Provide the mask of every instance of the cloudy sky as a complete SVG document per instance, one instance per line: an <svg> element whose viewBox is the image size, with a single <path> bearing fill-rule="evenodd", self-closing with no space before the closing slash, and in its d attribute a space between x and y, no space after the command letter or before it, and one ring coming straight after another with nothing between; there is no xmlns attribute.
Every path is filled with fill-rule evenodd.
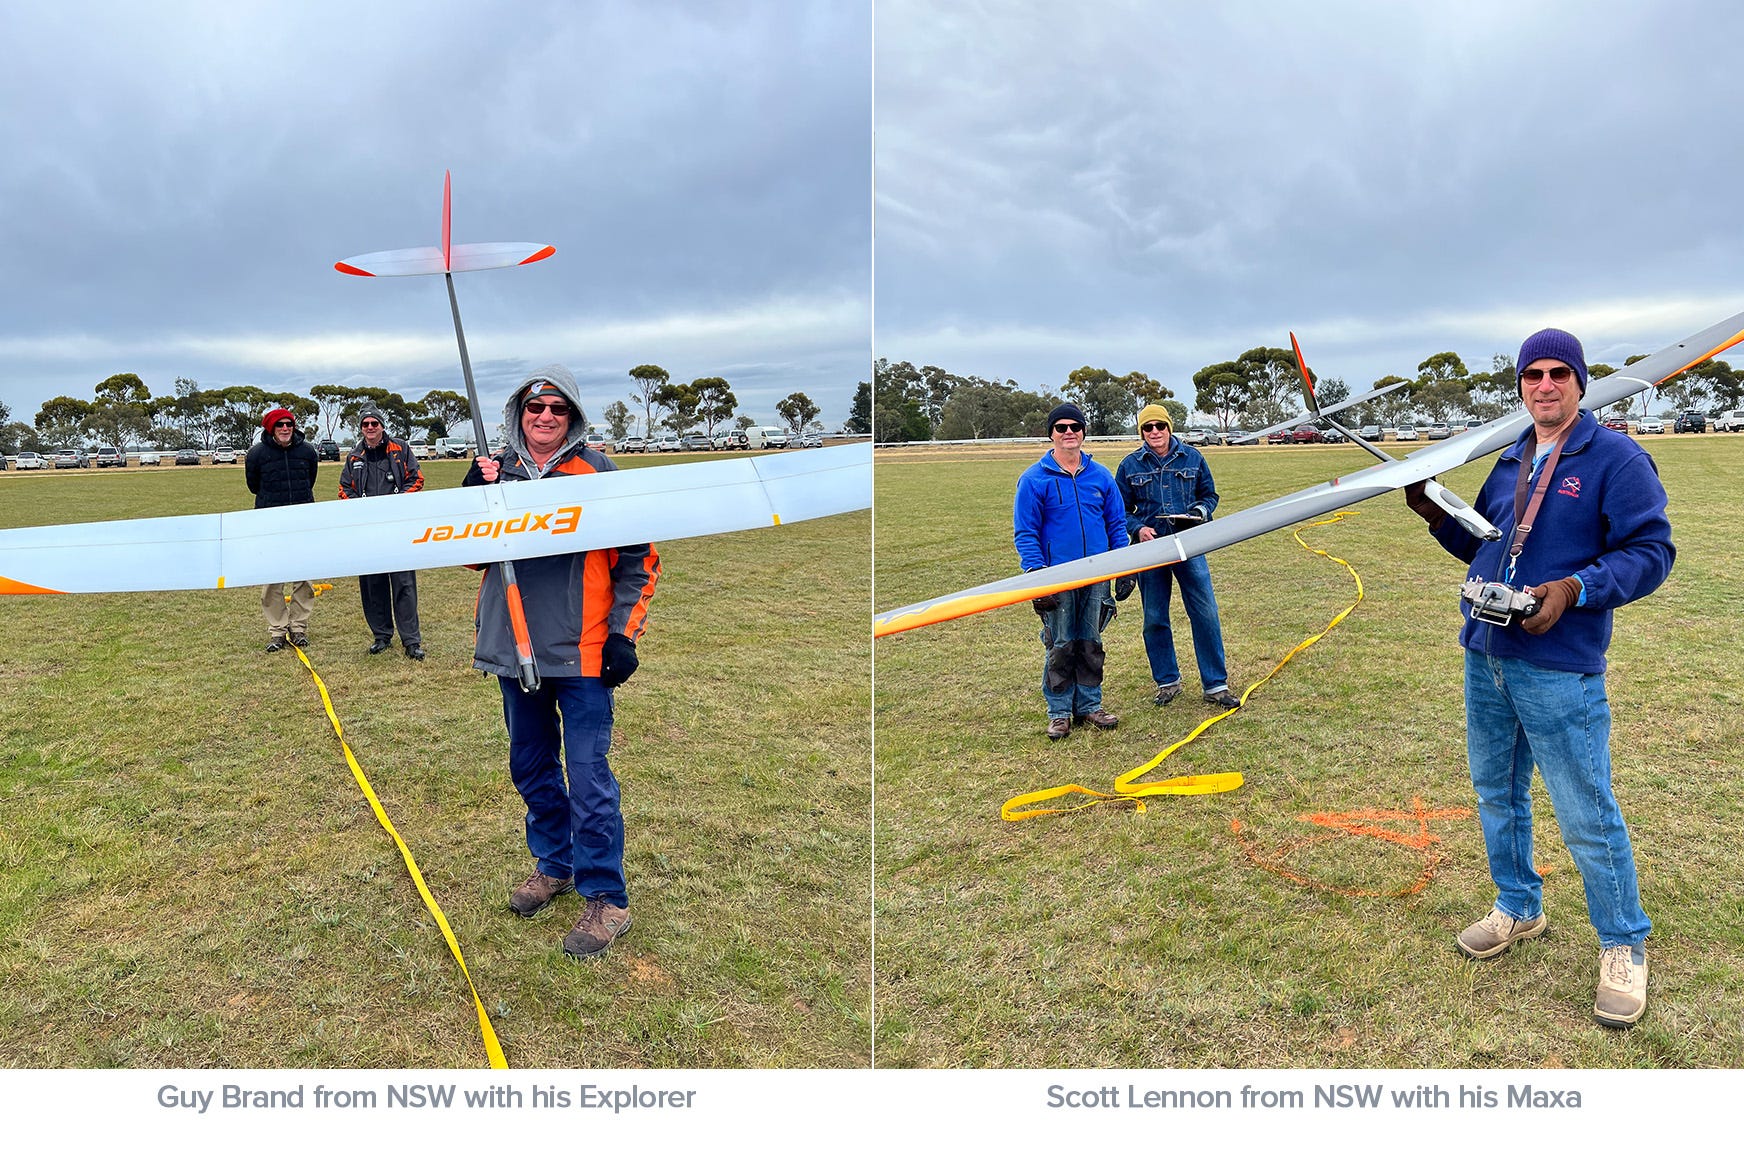
<svg viewBox="0 0 1744 1175"><path fill-rule="evenodd" d="M876 7L876 354L980 376L1057 385L1078 365L1145 371L1191 401L1193 372L1256 345L1285 346L1293 328L1318 372L1364 388L1388 372L1411 377L1428 354L1451 349L1479 368L1541 326L1559 324L1583 336L1590 361L1620 362L1744 310L1744 168L1735 125L1744 94L1730 60L1744 30L1744 8L1720 2L1363 2L1347 0L1205 3L878 0Z"/></svg>
<svg viewBox="0 0 1744 1175"><path fill-rule="evenodd" d="M487 420L520 373L554 359L577 371L590 417L630 392L629 367L656 362L679 381L724 375L749 413L771 424L777 399L804 390L839 425L870 359L871 0L474 2L129 3L76 0L0 8L0 41L9 47L0 87L0 399L25 421L52 395L91 397L94 385L116 371L138 372L156 394L171 394L176 377L305 393L314 384L378 385L410 397L463 385L444 288L438 278L362 279L337 275L334 261L365 252L438 243L443 172L453 170L455 242L530 241L555 245L556 257L529 268L461 275L457 291Z"/></svg>

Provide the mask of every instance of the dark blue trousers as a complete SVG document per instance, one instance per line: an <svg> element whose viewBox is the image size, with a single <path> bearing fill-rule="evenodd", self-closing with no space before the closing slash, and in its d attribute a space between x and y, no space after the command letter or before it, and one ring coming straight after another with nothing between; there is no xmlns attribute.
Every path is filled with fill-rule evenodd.
<svg viewBox="0 0 1744 1175"><path fill-rule="evenodd" d="M599 897L618 907L628 904L623 868L624 836L619 787L607 760L613 724L613 692L591 677L545 678L537 693L523 694L516 679L499 677L509 738L511 779L527 806L527 844L542 873L560 878L573 876L576 892L585 897Z"/></svg>

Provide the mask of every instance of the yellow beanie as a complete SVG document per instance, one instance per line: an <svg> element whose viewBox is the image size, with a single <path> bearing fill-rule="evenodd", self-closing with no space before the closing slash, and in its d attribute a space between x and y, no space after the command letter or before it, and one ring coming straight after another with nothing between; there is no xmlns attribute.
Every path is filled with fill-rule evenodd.
<svg viewBox="0 0 1744 1175"><path fill-rule="evenodd" d="M1173 421L1167 409L1160 404L1146 404L1138 413L1138 426L1141 431L1145 423L1156 422L1161 422L1169 425L1172 431Z"/></svg>

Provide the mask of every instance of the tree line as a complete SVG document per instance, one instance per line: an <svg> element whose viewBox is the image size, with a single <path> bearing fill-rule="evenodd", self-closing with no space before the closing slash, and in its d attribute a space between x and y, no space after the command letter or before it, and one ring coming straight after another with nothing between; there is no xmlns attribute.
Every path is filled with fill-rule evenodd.
<svg viewBox="0 0 1744 1175"><path fill-rule="evenodd" d="M1133 433L1138 410L1150 402L1164 404L1179 426L1188 416L1187 406L1172 391L1141 371L1117 376L1106 369L1086 366L1071 371L1057 389L1043 382L1032 392L1011 379L995 380L879 358L871 385L862 383L847 425L850 431L870 431L877 443L1045 436L1048 412L1063 399L1077 404L1085 413L1088 431L1095 436ZM1371 389L1399 383L1399 389L1358 406L1340 418L1351 426L1410 420L1490 420L1514 410L1519 402L1513 356L1493 354L1486 369L1472 370L1455 352L1445 351L1426 357L1410 378L1389 374L1372 381ZM1256 432L1300 414L1304 405L1302 380L1291 350L1256 346L1231 359L1205 366L1193 375L1193 410L1223 432ZM1681 375L1616 403L1616 412L1647 414L1661 397L1680 411L1704 407L1720 410L1736 407L1744 396L1744 370L1734 370L1723 360L1709 359ZM1331 405L1351 394L1348 383L1338 377L1321 378L1310 368L1319 402ZM1603 363L1589 365L1590 380L1618 370ZM1646 356L1634 355L1625 366Z"/></svg>
<svg viewBox="0 0 1744 1175"><path fill-rule="evenodd" d="M290 408L308 435L337 439L344 429L355 435L360 411L372 404L385 415L390 434L411 439L421 431L431 442L463 430L471 417L467 396L455 390L433 389L416 401L374 386L316 385L306 394L266 391L250 384L203 390L193 378L177 377L174 395L155 396L136 373L117 373L96 384L90 399L61 394L44 402L31 423L12 420L9 407L0 401L0 452L108 445L124 449L138 445L168 450L183 447L249 446L258 436L263 413L275 407ZM657 424L680 433L700 427L711 434L732 417L739 403L727 380L714 375L675 385L665 369L646 363L627 372L638 388L629 396L642 410L649 437ZM821 411L805 392L794 392L778 403L776 410L792 431L800 432L817 420ZM637 420L629 405L618 399L604 410L603 423L616 440L623 441ZM739 414L735 423L740 429L755 425L755 418Z"/></svg>

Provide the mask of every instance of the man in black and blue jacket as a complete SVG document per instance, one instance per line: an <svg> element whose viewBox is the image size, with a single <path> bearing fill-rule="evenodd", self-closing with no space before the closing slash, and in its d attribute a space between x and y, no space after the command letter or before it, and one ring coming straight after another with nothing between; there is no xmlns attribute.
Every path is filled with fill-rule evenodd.
<svg viewBox="0 0 1744 1175"><path fill-rule="evenodd" d="M1461 951L1484 960L1546 930L1541 877L1534 866L1530 785L1535 764L1550 797L1560 833L1581 875L1589 915L1602 947L1594 1018L1606 1026L1625 1027L1639 1021L1646 1008L1647 963L1644 943L1651 926L1640 899L1632 844L1611 784L1610 711L1604 682L1614 609L1649 595L1667 578L1675 558L1665 492L1650 455L1630 437L1604 428L1579 403L1588 379L1583 349L1575 336L1550 328L1527 338L1517 358L1518 391L1533 423L1500 457L1473 504L1506 537L1487 544L1473 537L1426 498L1420 483L1407 489L1407 503L1430 524L1432 536L1480 581L1531 596L1537 605L1531 615L1467 598L1463 629L1468 758L1497 899L1490 913L1457 935Z"/></svg>
<svg viewBox="0 0 1744 1175"><path fill-rule="evenodd" d="M1019 477L1014 504L1014 540L1024 572L1032 571L1129 545L1122 502L1112 475L1083 450L1086 418L1077 406L1067 403L1055 407L1048 420L1051 450ZM1116 611L1107 582L1036 599L1033 606L1043 621L1044 668L1043 691L1049 711L1048 738L1056 740L1068 737L1074 720L1105 730L1116 728L1119 720L1102 706L1103 648L1100 635Z"/></svg>
<svg viewBox="0 0 1744 1175"><path fill-rule="evenodd" d="M1126 528L1134 542L1148 542L1209 521L1219 498L1204 456L1174 435L1168 410L1150 403L1139 412L1140 447L1120 463L1115 476L1126 507ZM1218 610L1206 556L1201 555L1142 572L1137 576L1144 616L1143 637L1156 690L1154 704L1167 705L1183 692L1169 616L1172 584L1178 582L1192 632L1196 661L1205 700L1228 710L1241 704L1228 687L1228 678Z"/></svg>

